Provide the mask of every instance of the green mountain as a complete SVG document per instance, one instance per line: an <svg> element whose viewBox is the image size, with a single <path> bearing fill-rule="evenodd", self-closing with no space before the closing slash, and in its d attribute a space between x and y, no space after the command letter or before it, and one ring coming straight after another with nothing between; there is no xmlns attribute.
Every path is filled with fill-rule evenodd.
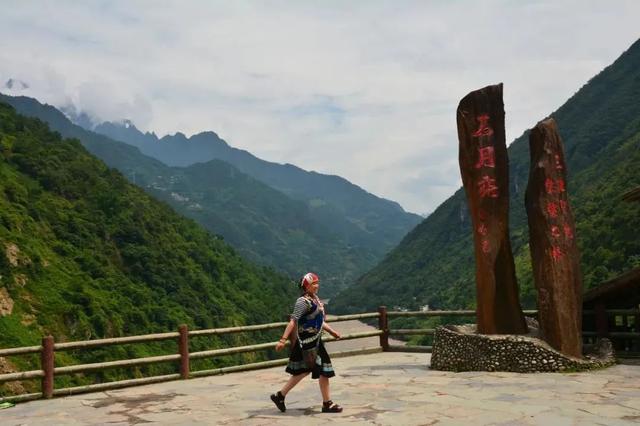
<svg viewBox="0 0 640 426"><path fill-rule="evenodd" d="M192 221L177 214L166 204L155 200L116 171L94 157L75 139L63 139L40 121L19 115L8 104L0 103L0 348L39 344L41 336L50 333L59 341L78 340L176 330L179 323L187 323L192 329L279 321L288 312L296 291L290 280L271 269L250 264L219 238L210 234ZM143 355L165 346L175 351L174 341L165 345L133 346L62 355L56 362L63 364L74 358L86 361L108 358L122 352L133 357ZM222 339L215 338L201 345L218 346ZM28 364L36 360L14 361ZM3 360L3 370L9 361Z"/></svg>
<svg viewBox="0 0 640 426"><path fill-rule="evenodd" d="M229 164L218 160L212 160L206 163L198 163L185 168L170 168L169 179L158 179L157 175L145 176L150 183L144 186L153 196L168 202L179 212L221 235L245 258L279 269L296 278L307 269L315 271L323 278L323 296L331 297L371 267L382 257L383 253L363 245L353 246L344 241L336 232L318 221L311 215L309 206L301 201L295 200L241 172Z"/></svg>
<svg viewBox="0 0 640 426"><path fill-rule="evenodd" d="M34 99L23 97L12 97L0 94L0 100L8 103L21 113L42 119L64 136L79 139L86 148L110 166L118 169L129 179L155 197L168 203L177 211L197 221L211 232L222 236L245 258L263 265L271 266L293 277L297 277L307 270L313 270L322 276L325 296L330 297L373 266L383 257L385 248L363 238L356 242L349 242L340 228L357 228L343 216L332 222L319 219L322 215L308 203L294 199L240 171L226 162L214 160L185 167L170 167L159 161L143 154L135 147L87 130L70 122L62 113L53 107L41 104Z"/></svg>
<svg viewBox="0 0 640 426"><path fill-rule="evenodd" d="M557 121L564 143L569 173L567 186L576 219L578 243L582 254L581 265L586 290L640 263L640 213L637 205L623 202L620 197L623 192L640 184L640 101L640 40L616 61L592 79L551 116ZM336 296L335 308L344 311L370 311L382 304L412 308L426 304L440 308L459 308L475 306L475 275L471 226L463 190L460 189L406 236L398 246L377 266L359 279L357 284ZM524 198L529 169L528 131L509 145L511 207L510 214L511 237L523 306L535 307L536 293L532 279Z"/></svg>
<svg viewBox="0 0 640 426"><path fill-rule="evenodd" d="M130 121L121 123L104 123L95 127L95 131L139 148L142 152L172 166L184 166L212 159L218 159L229 163L245 173L294 199L305 202L309 207L313 218L338 235L350 245L368 248L381 257L394 247L410 230L422 220L420 216L405 212L399 204L376 196L340 177L306 171L290 164L278 164L262 160L245 151L231 147L213 132L203 132L188 138L181 133L159 139L154 133L142 134Z"/></svg>

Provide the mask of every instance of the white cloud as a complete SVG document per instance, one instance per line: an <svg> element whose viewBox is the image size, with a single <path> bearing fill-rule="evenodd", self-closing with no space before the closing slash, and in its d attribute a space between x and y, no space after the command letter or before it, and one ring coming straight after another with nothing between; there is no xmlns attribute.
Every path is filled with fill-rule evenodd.
<svg viewBox="0 0 640 426"><path fill-rule="evenodd" d="M340 175L378 195L398 201L409 211L430 212L459 186L455 108L465 93L486 85L504 81L508 142L559 106L591 77L614 60L636 39L640 3L634 0L611 3L596 1L490 1L486 2L410 1L298 2L258 0L238 2L66 2L62 1L22 2L4 8L0 20L0 83L14 77L30 84L26 94L59 106L69 102L103 119L131 118L140 128L160 133L215 131L233 145L270 161L289 162L310 170Z"/></svg>

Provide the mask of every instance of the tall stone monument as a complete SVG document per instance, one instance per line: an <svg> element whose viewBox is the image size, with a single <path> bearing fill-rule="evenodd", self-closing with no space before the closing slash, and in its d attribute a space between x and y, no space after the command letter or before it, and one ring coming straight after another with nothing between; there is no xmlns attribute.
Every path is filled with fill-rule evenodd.
<svg viewBox="0 0 640 426"><path fill-rule="evenodd" d="M472 221L475 252L477 299L477 332L484 334L525 334L528 330L520 305L514 264L508 232L509 187L508 180L508 159L505 138L503 92L501 83L471 92L461 100L457 109L457 126L459 142L459 163Z"/></svg>
<svg viewBox="0 0 640 426"><path fill-rule="evenodd" d="M566 179L566 166L561 138L558 133L557 126L553 119L546 119L537 124L530 133L530 172L525 201L529 225L531 255L534 279L538 294L538 306L541 337L557 350L566 355L577 357L582 355L581 323L582 315L582 286L579 262L579 252L576 244L574 219L567 196Z"/></svg>

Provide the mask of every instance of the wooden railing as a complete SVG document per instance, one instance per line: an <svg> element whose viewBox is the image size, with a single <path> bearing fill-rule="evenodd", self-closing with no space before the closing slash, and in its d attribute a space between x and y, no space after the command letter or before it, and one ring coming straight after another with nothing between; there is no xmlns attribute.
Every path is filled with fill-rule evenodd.
<svg viewBox="0 0 640 426"><path fill-rule="evenodd" d="M398 336L417 335L429 336L435 334L435 329L424 328L422 329L388 329L388 325L384 327L379 326L380 329L389 331L384 336L386 342L386 346L381 341L381 345L385 350L397 352L431 352L432 346L418 346L388 345L388 337L393 335ZM473 310L429 310L427 311L391 311L386 313L386 318L413 317L421 317L425 318L436 317L475 317L477 311ZM522 312L529 316L537 316L537 310L526 310Z"/></svg>
<svg viewBox="0 0 640 426"><path fill-rule="evenodd" d="M194 352L189 352L189 340L193 337L221 335L234 333L283 329L287 322L201 330L188 330L186 325L181 325L176 332L59 343L55 343L52 336L45 336L40 346L0 349L0 357L35 354L40 354L41 369L4 374L0 374L0 384L12 381L35 379L41 379L41 392L1 397L0 402L7 401L16 402L96 391L100 391L160 382L263 368L286 364L286 358L249 364L218 368L209 370L190 371L190 360L205 359L228 355L271 349L275 348L275 342ZM104 347L114 345L155 342L173 340L178 342L178 353L165 355L105 362L55 367L54 355L58 352ZM92 372L113 368L127 368L168 362L179 363L179 373L65 388L54 389L54 377L64 375ZM326 320L333 322L377 318L380 313L365 313L330 317ZM347 340L378 336L384 333L379 330L367 332L353 333L342 336L340 340ZM336 357L382 351L380 346L332 354ZM336 338L322 338L326 342L332 341Z"/></svg>
<svg viewBox="0 0 640 426"><path fill-rule="evenodd" d="M206 370L192 371L190 367L190 360L206 359L222 356L271 349L275 347L276 342L272 342L236 347L190 352L189 343L191 337L222 335L234 333L281 329L287 326L287 321L267 324L200 330L188 330L186 325L181 325L176 332L72 342L55 343L53 337L47 336L42 339L42 345L16 348L0 349L0 357L34 354L40 354L41 369L37 370L0 374L0 384L11 381L41 379L41 392L1 397L0 402L7 401L14 402L97 391L101 391L131 386L257 369L287 364L286 358ZM363 349L332 353L332 357L337 357L385 351L420 352L430 352L431 346L417 346L389 345L389 336L424 335L432 335L435 329L389 329L389 319L403 317L473 317L476 313L471 310L402 312L398 311L387 311L385 306L380 306L378 312L328 317L327 322L335 322L351 320L369 320L378 317L378 329L374 331L354 333L342 336L340 340L348 340L379 336L379 345ZM55 367L54 353L72 350L79 350L125 344L155 342L169 340L178 341L178 353L165 355L105 362ZM178 373L65 388L54 389L54 380L56 376L99 371L112 368L126 368L167 362L179 364ZM640 338L640 333L609 332L607 336L635 339ZM621 315L640 315L640 310L610 310L606 314ZM537 315L537 310L524 311L525 315ZM323 342L332 342L336 338L323 338ZM595 332L584 332L585 335L595 335ZM595 312L585 311L586 316Z"/></svg>

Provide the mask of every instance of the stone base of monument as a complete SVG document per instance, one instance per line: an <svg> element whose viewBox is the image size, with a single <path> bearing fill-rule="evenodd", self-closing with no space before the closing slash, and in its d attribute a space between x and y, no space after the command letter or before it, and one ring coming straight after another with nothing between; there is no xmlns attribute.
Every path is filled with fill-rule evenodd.
<svg viewBox="0 0 640 426"><path fill-rule="evenodd" d="M461 372L466 371L495 371L524 373L545 372L562 372L583 371L607 367L616 363L610 340L602 339L592 348L590 354L581 359L566 356L554 349L538 337L537 323L533 320L528 319L530 331L529 335L487 335L477 334L475 324L439 326L435 331L430 368L437 370Z"/></svg>

